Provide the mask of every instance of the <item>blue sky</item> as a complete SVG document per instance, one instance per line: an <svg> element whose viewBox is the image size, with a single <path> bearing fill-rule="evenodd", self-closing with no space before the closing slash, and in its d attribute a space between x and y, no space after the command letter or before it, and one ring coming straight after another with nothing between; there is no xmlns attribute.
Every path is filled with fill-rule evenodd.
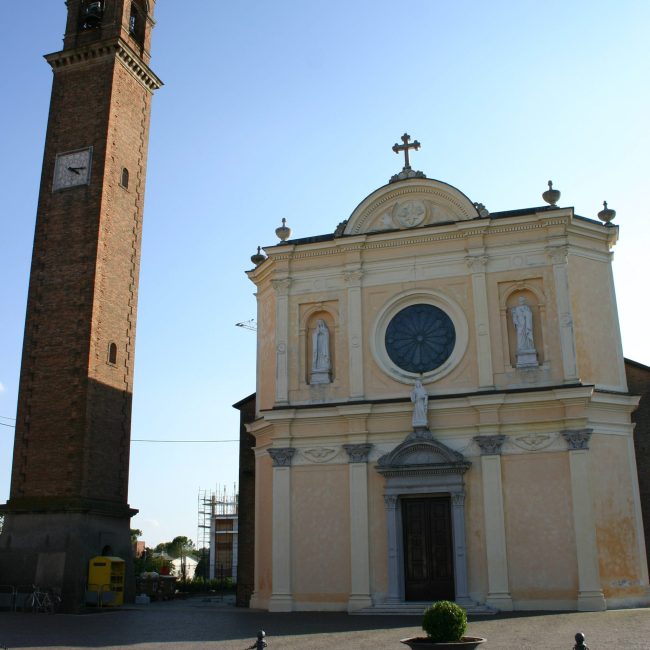
<svg viewBox="0 0 650 650"><path fill-rule="evenodd" d="M402 167L391 147L406 130L423 146L412 158L412 167L453 185L492 211L538 206L549 178L562 193L560 206L574 206L578 214L594 218L605 199L617 212L621 238L615 249L614 269L625 355L650 365L649 310L644 260L648 254L650 68L650 4L646 0L540 1L355 0L198 3L158 0L151 66L166 84L155 96L152 117L139 304L132 438L162 440L232 440L238 436L238 415L231 405L254 390L255 335L234 324L255 317L254 287L244 275L256 246L275 244L274 230L284 216L297 238L329 232L366 196ZM0 423L11 425L15 414L31 248L52 74L41 55L60 49L66 11L63 0L0 3L6 61L0 81L1 101L0 216L2 225L0 345ZM237 443L150 443L132 442L130 504L141 511L133 520L150 546L180 534L196 539L198 490L225 486L231 491L237 479ZM0 425L0 502L8 499L14 429Z"/></svg>

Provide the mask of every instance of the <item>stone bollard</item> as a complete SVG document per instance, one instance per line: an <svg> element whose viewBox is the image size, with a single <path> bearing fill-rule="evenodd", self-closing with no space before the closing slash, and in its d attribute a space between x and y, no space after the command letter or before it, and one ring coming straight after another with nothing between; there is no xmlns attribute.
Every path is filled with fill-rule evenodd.
<svg viewBox="0 0 650 650"><path fill-rule="evenodd" d="M267 643L265 639L265 633L263 630L259 630L257 634L257 640L253 643L254 644L250 646L245 650L263 650L267 647Z"/></svg>
<svg viewBox="0 0 650 650"><path fill-rule="evenodd" d="M585 635L580 632L575 635L575 640L576 642L572 650L589 650L588 646L586 646L585 641Z"/></svg>

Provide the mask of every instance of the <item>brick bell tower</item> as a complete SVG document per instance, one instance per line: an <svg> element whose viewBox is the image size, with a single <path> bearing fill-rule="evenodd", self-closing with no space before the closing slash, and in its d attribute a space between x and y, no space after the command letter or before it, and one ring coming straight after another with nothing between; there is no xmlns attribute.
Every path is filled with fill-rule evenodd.
<svg viewBox="0 0 650 650"><path fill-rule="evenodd" d="M88 560L104 553L131 561L130 517L137 512L128 506L128 479L137 300L151 96L162 83L148 67L155 0L69 0L63 50L46 56L54 75L36 223L24 339L10 497L3 507L5 522L0 541L0 573L2 584L36 584L61 588L65 610L74 611L83 606ZM127 600L133 587L126 583Z"/></svg>

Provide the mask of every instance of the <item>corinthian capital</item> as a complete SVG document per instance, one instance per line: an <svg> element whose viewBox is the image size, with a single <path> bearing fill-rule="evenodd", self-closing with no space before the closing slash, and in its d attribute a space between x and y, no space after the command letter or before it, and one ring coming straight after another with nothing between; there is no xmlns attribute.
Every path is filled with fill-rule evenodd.
<svg viewBox="0 0 650 650"><path fill-rule="evenodd" d="M291 282L291 278L284 278L282 279L276 279L271 281L272 286L278 295L285 296L287 295Z"/></svg>
<svg viewBox="0 0 650 650"><path fill-rule="evenodd" d="M465 261L468 267L471 271L476 273L485 272L489 260L489 256L484 254L478 255L469 255L465 257Z"/></svg>
<svg viewBox="0 0 650 650"><path fill-rule="evenodd" d="M567 430L561 432L567 444L567 448L569 451L576 450L585 450L589 449L589 443L593 430L594 429L586 428L585 429Z"/></svg>
<svg viewBox="0 0 650 650"><path fill-rule="evenodd" d="M282 467L291 465L292 458L295 453L295 448L289 447L285 448L272 448L267 450L272 459L274 467Z"/></svg>

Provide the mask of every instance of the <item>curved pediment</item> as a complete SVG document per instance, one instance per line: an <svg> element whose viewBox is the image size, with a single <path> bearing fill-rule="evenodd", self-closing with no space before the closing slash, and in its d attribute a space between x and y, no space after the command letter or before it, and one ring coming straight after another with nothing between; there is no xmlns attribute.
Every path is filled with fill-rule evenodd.
<svg viewBox="0 0 650 650"><path fill-rule="evenodd" d="M342 234L352 235L400 229L405 229L445 223L469 220L479 218L476 208L466 195L452 186L438 180L417 178L391 183L378 189L361 202L350 216Z"/></svg>
<svg viewBox="0 0 650 650"><path fill-rule="evenodd" d="M434 438L430 431L413 433L392 451L379 458L377 469L380 473L406 472L425 469L434 470L438 473L464 473L471 465L462 454L453 450Z"/></svg>

